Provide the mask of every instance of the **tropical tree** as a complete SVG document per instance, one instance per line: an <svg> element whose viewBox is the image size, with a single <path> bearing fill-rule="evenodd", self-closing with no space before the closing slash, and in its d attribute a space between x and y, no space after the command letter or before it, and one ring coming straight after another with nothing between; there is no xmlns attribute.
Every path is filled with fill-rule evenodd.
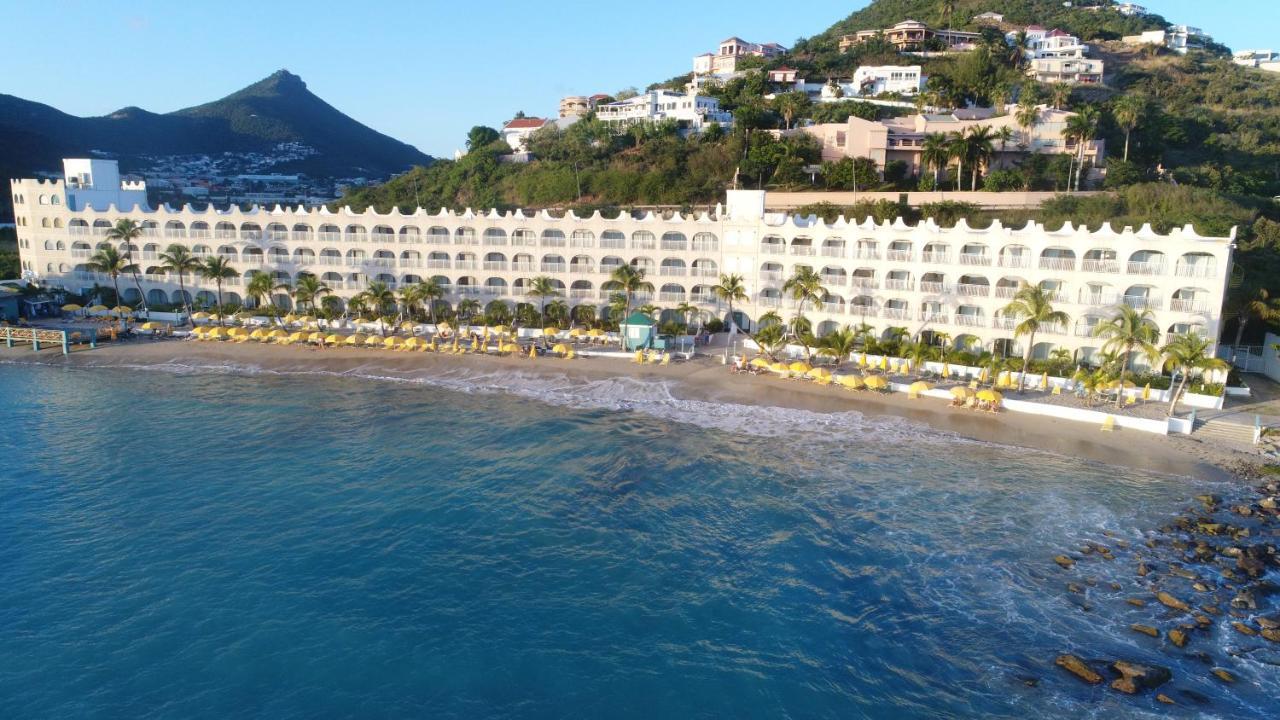
<svg viewBox="0 0 1280 720"><path fill-rule="evenodd" d="M691 323L691 318L697 311L697 307L687 302L681 302L674 308L674 312L681 318L687 331L690 327Z"/></svg>
<svg viewBox="0 0 1280 720"><path fill-rule="evenodd" d="M598 308L594 305L590 304L582 304L574 307L572 311L572 319L576 322L586 325L591 325L596 321Z"/></svg>
<svg viewBox="0 0 1280 720"><path fill-rule="evenodd" d="M661 311L661 308L655 304L651 303L647 303L636 308L636 311L652 319L656 319L656 315Z"/></svg>
<svg viewBox="0 0 1280 720"><path fill-rule="evenodd" d="M922 161L926 168L933 167L933 189L938 189L941 172L949 163L952 157L951 151L948 144L948 137L943 133L929 133L924 137L922 153Z"/></svg>
<svg viewBox="0 0 1280 720"><path fill-rule="evenodd" d="M1004 315L1021 319L1014 329L1015 337L1027 337L1018 387L1019 393L1023 391L1033 349L1035 336L1042 328L1053 325L1066 325L1070 319L1067 313L1054 309L1052 303L1053 293L1039 286L1023 283L1014 296L1011 302L1002 309Z"/></svg>
<svg viewBox="0 0 1280 720"><path fill-rule="evenodd" d="M1030 45L1029 37L1024 29L1017 32L1007 49L1007 59L1011 67L1016 70L1021 69L1026 65L1026 52Z"/></svg>
<svg viewBox="0 0 1280 720"><path fill-rule="evenodd" d="M269 274L265 272L256 272L249 279L245 287L246 298L254 301L255 307L262 308L271 300L273 293L280 289L289 289L288 283L279 283ZM270 308L270 315L280 324L279 314L273 302Z"/></svg>
<svg viewBox="0 0 1280 720"><path fill-rule="evenodd" d="M826 291L822 284L821 276L812 268L804 265L797 267L792 276L785 281L782 288L784 292L790 293L792 298L797 301L796 320L794 330L795 338L800 339L800 327L804 319L804 310L806 302L816 304L822 302L826 295ZM805 343L806 360L812 361L811 354L807 343Z"/></svg>
<svg viewBox="0 0 1280 720"><path fill-rule="evenodd" d="M734 308L734 302L746 302L748 298L743 277L738 274L721 274L719 283L711 289L718 299L727 303L728 309L728 320L730 327L730 336L737 326ZM729 344L727 341L724 355L726 362L729 354Z"/></svg>
<svg viewBox="0 0 1280 720"><path fill-rule="evenodd" d="M112 246L106 245L88 259L87 266L95 272L108 274L111 278L117 306L122 304L121 297L118 287L119 274L136 271L136 266L131 263Z"/></svg>
<svg viewBox="0 0 1280 720"><path fill-rule="evenodd" d="M1040 109L1031 95L1027 94L1020 101L1014 115L1015 121L1023 132L1023 144L1027 149L1032 145L1034 130L1040 119Z"/></svg>
<svg viewBox="0 0 1280 720"><path fill-rule="evenodd" d="M1124 94L1117 99L1112 109L1112 114L1116 123L1125 133L1125 141L1123 159L1128 162L1131 133L1142 120L1146 112L1146 102L1144 98L1135 94Z"/></svg>
<svg viewBox="0 0 1280 720"><path fill-rule="evenodd" d="M399 302L402 317L413 318L416 310L421 302L421 287L416 284L407 285L399 290Z"/></svg>
<svg viewBox="0 0 1280 720"><path fill-rule="evenodd" d="M426 305L432 324L436 324L436 302L444 297L444 291L438 282L431 278L429 278L417 283L417 288L420 301Z"/></svg>
<svg viewBox="0 0 1280 720"><path fill-rule="evenodd" d="M1079 192L1084 161L1085 148L1096 136L1098 121L1098 111L1095 106L1088 105L1083 107L1074 115L1068 118L1064 132L1065 136L1072 139L1076 142L1075 173L1075 190Z"/></svg>
<svg viewBox="0 0 1280 720"><path fill-rule="evenodd" d="M148 312L146 297L141 287L138 266L134 264L132 255L133 241L142 235L142 229L133 219L119 219L116 223L106 234L107 239L120 243L123 250L123 254L129 265L129 270L135 282L135 286L139 294L144 313Z"/></svg>
<svg viewBox="0 0 1280 720"><path fill-rule="evenodd" d="M547 326L546 305L547 297L554 297L559 295L559 291L550 276L538 276L531 279L529 289L526 294L539 299L539 314L543 328ZM544 333L541 344L546 345L546 338Z"/></svg>
<svg viewBox="0 0 1280 720"><path fill-rule="evenodd" d="M811 105L809 97L805 92L799 91L780 93L772 101L773 108L781 115L784 121L784 129L790 129L794 118L804 113Z"/></svg>
<svg viewBox="0 0 1280 720"><path fill-rule="evenodd" d="M616 268L611 275L611 280L625 296L626 300L623 319L630 315L631 305L635 294L639 292L652 292L654 288L653 284L645 279L646 272L627 263Z"/></svg>
<svg viewBox="0 0 1280 720"><path fill-rule="evenodd" d="M976 192L976 185L981 167L990 161L994 154L994 141L997 136L989 126L975 126L970 128L964 137L965 152L972 165L972 179L971 190Z"/></svg>
<svg viewBox="0 0 1280 720"><path fill-rule="evenodd" d="M473 316L480 312L481 308L479 301L473 298L464 298L457 303L456 311L460 327L468 327Z"/></svg>
<svg viewBox="0 0 1280 720"><path fill-rule="evenodd" d="M385 335L385 318L387 308L395 306L396 300L395 294L384 281L370 281L365 291L361 294L367 307L373 310L379 321L380 335Z"/></svg>
<svg viewBox="0 0 1280 720"><path fill-rule="evenodd" d="M956 179L956 191L962 190L962 186L964 170L964 164L969 152L969 146L965 136L960 132L952 132L947 134L948 140L947 145L950 156L956 160L958 164Z"/></svg>
<svg viewBox="0 0 1280 720"><path fill-rule="evenodd" d="M1280 298L1272 298L1268 289L1252 284L1243 284L1228 295L1223 315L1224 318L1235 317L1237 321L1235 340L1232 347L1237 347L1241 344L1245 329L1250 321L1255 318L1265 321L1270 321L1280 317Z"/></svg>
<svg viewBox="0 0 1280 720"><path fill-rule="evenodd" d="M1072 89L1070 85L1064 82L1052 83L1049 90L1050 102L1054 109L1061 110L1066 106L1070 99L1072 93Z"/></svg>
<svg viewBox="0 0 1280 720"><path fill-rule="evenodd" d="M219 256L206 257L197 272L200 276L215 283L218 308L219 325L223 326L223 317L222 308L223 304L222 287L224 281L238 277L240 273L232 267L227 259Z"/></svg>
<svg viewBox="0 0 1280 720"><path fill-rule="evenodd" d="M787 340L782 325L776 324L760 328L752 338L760 349L772 360L776 361L778 353L785 347Z"/></svg>
<svg viewBox="0 0 1280 720"><path fill-rule="evenodd" d="M1211 353L1213 343L1207 338L1193 332L1186 332L1177 335L1160 350L1166 364L1173 372L1182 373L1177 388L1172 393L1167 415L1173 416L1178 401L1184 392L1190 377L1194 374L1198 376L1208 371L1225 371L1230 369L1230 364L1223 360L1215 357Z"/></svg>
<svg viewBox="0 0 1280 720"><path fill-rule="evenodd" d="M484 315L486 324L493 325L505 325L509 323L512 317L512 312L510 306L505 302L501 300L491 300L485 307Z"/></svg>
<svg viewBox="0 0 1280 720"><path fill-rule="evenodd" d="M1097 336L1106 340L1102 348L1103 352L1118 352L1120 360L1119 379L1120 388L1117 393L1116 408L1121 407L1124 395L1123 386L1133 354L1135 350L1153 361L1159 358L1159 351L1156 344L1159 339L1159 330L1152 320L1153 314L1150 309L1138 310L1127 305L1120 305L1111 319L1098 325L1094 331Z"/></svg>
<svg viewBox="0 0 1280 720"><path fill-rule="evenodd" d="M846 325L842 328L832 331L820 339L818 343L818 354L834 358L836 367L849 357L856 348L858 341L858 335L851 326Z"/></svg>
<svg viewBox="0 0 1280 720"><path fill-rule="evenodd" d="M293 291L294 304L300 308L309 307L313 313L317 311L317 301L321 300L322 296L332 292L328 285L316 276L309 273L304 273L299 276Z"/></svg>
<svg viewBox="0 0 1280 720"><path fill-rule="evenodd" d="M184 308L188 319L192 312L188 295L185 289L185 275L189 273L194 274L201 265L200 260L191 254L188 248L179 244L171 244L165 251L158 256L163 268L170 272L176 273Z"/></svg>

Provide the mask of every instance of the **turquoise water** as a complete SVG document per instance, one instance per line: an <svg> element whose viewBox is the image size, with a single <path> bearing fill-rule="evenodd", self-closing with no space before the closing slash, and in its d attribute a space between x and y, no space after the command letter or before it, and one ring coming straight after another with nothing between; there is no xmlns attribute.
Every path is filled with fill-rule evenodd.
<svg viewBox="0 0 1280 720"><path fill-rule="evenodd" d="M1175 685L1203 693L1220 717L1262 717L1277 685L1261 666L1230 666L1244 681L1229 693L1208 681L1194 661L1162 657L1130 633L1118 607L1137 579L1117 569L1124 592L1091 589L1094 611L1083 613L1048 558L1107 529L1134 540L1175 512L1198 484L954 439L903 422L681 403L621 381L580 386L508 377L521 395L476 392L480 380L450 375L430 385L345 378L0 366L0 704L4 717L460 717L995 717L1164 716L1154 701L1082 686L1051 665L1058 652L1149 658L1175 668Z"/></svg>

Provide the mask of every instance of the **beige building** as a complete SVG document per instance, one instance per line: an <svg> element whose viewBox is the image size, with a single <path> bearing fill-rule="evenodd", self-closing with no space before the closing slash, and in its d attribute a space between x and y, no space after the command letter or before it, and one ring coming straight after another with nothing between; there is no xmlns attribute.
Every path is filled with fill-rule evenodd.
<svg viewBox="0 0 1280 720"><path fill-rule="evenodd" d="M144 230L129 252L142 269L142 291L153 304L181 302L177 278L160 267L159 255L170 244L183 244L199 257L225 257L242 275L224 284L224 301L240 304L249 275L267 272L281 282L293 282L306 273L317 276L344 302L376 279L396 288L432 277L446 289L449 303L465 298L511 304L531 301L527 293L534 276L549 276L567 304L603 306L615 291L609 275L623 264L644 270L655 290L636 299L670 309L685 301L714 316L726 314L712 292L722 273L742 274L750 300L736 305L744 325L773 310L788 318L795 308L781 286L802 265L821 273L826 301L805 313L820 334L844 325L868 324L878 335L897 326L915 333L947 333L955 344L1017 354L1020 343L1002 309L1023 282L1053 290L1056 305L1071 315L1071 322L1037 334L1037 356L1061 346L1086 358L1101 347L1092 330L1121 304L1150 309L1162 332L1193 330L1217 338L1223 295L1231 268L1233 237L1203 237L1188 226L1164 235L1143 228L1026 227L942 228L929 219L917 225L840 219L830 224L816 218L766 212L763 191L729 191L725 204L711 212L691 214L622 213L619 217L559 215L544 211L377 212L279 206L238 209L96 205L72 208L64 181L15 180L11 182L23 270L30 279L80 292L112 282L87 266L91 254L108 243L104 234L119 218L133 218ZM208 281L186 277L186 286L197 305L213 304L215 287ZM135 305L141 300L132 282L121 280L122 299Z"/></svg>
<svg viewBox="0 0 1280 720"><path fill-rule="evenodd" d="M1104 76L1104 62L1099 59L1076 57L1047 57L1030 60L1028 64L1027 75L1042 83L1100 84Z"/></svg>
<svg viewBox="0 0 1280 720"><path fill-rule="evenodd" d="M889 28L878 30L866 30L840 37L838 47L842 53L859 44L881 36L901 52L927 51L931 41L935 40L947 49L960 50L970 50L981 37L980 33L946 29L933 29L921 22L913 20L906 20Z"/></svg>
<svg viewBox="0 0 1280 720"><path fill-rule="evenodd" d="M1008 167L1029 153L1051 154L1076 153L1077 144L1064 138L1067 121L1074 113L1041 106L1038 122L1030 129L1021 128L1012 114L983 118L966 118L963 113L947 115L928 114L874 121L870 121L851 116L846 123L817 124L798 128L796 132L812 134L822 145L823 160L837 160L847 157L864 157L872 159L882 171L888 161L906 162L912 175L922 173L922 158L926 135L937 133L946 134L966 131L973 127L987 127L996 132L1008 127L1011 137L1007 142L996 141L997 154L993 162L993 167ZM1084 156L1096 165L1104 156L1104 140L1094 140L1086 146Z"/></svg>

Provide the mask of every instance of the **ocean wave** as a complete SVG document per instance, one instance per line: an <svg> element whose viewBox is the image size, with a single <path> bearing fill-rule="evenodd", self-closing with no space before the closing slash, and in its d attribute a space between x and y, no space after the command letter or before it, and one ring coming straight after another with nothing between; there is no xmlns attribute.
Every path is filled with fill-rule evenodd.
<svg viewBox="0 0 1280 720"><path fill-rule="evenodd" d="M358 379L433 387L460 393L493 395L504 394L538 401L554 406L580 410L634 412L657 419L754 437L794 439L809 442L834 443L871 438L880 443L916 443L959 444L1016 450L1024 449L971 439L905 418L887 415L868 415L854 410L828 413L792 408L679 398L678 382L618 376L601 379L575 378L565 374L532 373L458 368L397 372L372 362L345 370L269 368L247 363L208 363L174 359L166 362L136 363L86 364L82 367L110 367L187 375L212 373L249 376L315 376Z"/></svg>

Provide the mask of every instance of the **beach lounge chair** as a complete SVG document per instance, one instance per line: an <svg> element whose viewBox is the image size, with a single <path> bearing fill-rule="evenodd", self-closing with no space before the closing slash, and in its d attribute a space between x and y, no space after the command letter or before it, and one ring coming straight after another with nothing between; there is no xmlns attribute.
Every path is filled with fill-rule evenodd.
<svg viewBox="0 0 1280 720"><path fill-rule="evenodd" d="M670 364L670 354L665 352L661 355L661 360L660 364L665 366Z"/></svg>
<svg viewBox="0 0 1280 720"><path fill-rule="evenodd" d="M1104 421L1100 429L1105 432L1111 432L1115 430L1115 416L1108 415Z"/></svg>
<svg viewBox="0 0 1280 720"><path fill-rule="evenodd" d="M1051 395L1058 396L1062 395L1062 387L1059 385L1055 385L1051 391Z"/></svg>

